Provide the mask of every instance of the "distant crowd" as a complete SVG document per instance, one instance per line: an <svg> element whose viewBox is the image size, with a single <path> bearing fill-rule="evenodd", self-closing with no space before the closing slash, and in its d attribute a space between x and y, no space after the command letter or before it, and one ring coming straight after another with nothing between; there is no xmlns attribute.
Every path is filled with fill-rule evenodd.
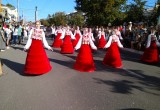
<svg viewBox="0 0 160 110"><path fill-rule="evenodd" d="M102 27L104 26L89 27L93 34L93 36L95 39L95 43L97 46L98 42L98 36L100 32L104 30L106 42L112 34L112 30L116 28L119 33L118 37L119 35L120 40L124 47L143 51L145 48L147 40L148 35L151 33L151 30L154 30L157 40L160 42L160 25L159 25L156 27L153 26L147 27L142 23L136 24L129 22L129 23L119 26L112 26ZM4 36L4 37L6 44L3 50L2 48L1 51L4 51L5 49L9 49L12 44L14 46L23 43L24 39L28 37L29 33L29 32L33 27L34 29L34 25L26 24L23 25L19 24L15 24L7 23L3 26ZM53 38L53 40L55 39L56 35L56 31L59 29L65 30L65 26L56 26L52 25L50 26L41 26L41 27L44 31L47 39L48 38ZM77 26L70 26L70 29L73 34ZM80 30L83 35L83 29L87 27L80 27Z"/></svg>

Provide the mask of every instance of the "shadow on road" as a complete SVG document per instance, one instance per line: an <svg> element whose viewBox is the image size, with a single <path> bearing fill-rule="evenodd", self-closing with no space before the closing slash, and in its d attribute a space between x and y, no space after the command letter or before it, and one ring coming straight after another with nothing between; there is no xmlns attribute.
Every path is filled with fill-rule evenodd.
<svg viewBox="0 0 160 110"><path fill-rule="evenodd" d="M12 48L16 50L20 50L23 51L25 49L23 47L19 47L18 45L16 46L12 46Z"/></svg>
<svg viewBox="0 0 160 110"><path fill-rule="evenodd" d="M9 68L14 71L16 72L14 73L17 73L22 76L29 76L27 77L32 76L30 77L37 76L41 76L39 75L31 75L33 74L29 75L31 74L26 74L22 71L24 71L24 64L22 64L15 62L12 61L7 59L1 59L1 60L3 63L4 64Z"/></svg>
<svg viewBox="0 0 160 110"><path fill-rule="evenodd" d="M134 72L134 74L131 73L123 70L119 71L118 75L121 75L128 78L125 78L129 80L116 80L114 81L101 79L97 78L92 78L97 81L96 82L96 83L101 84L105 84L111 86L112 86L112 88L111 92L125 94L132 94L132 91L135 89L140 90L140 91L155 95L159 96L160 94L154 93L150 91L151 90L153 90L160 91L160 78L153 76L151 76L143 74L143 72L139 70L128 70ZM129 79L132 79L130 78L135 79L134 82ZM149 92L148 90L149 89Z"/></svg>
<svg viewBox="0 0 160 110"><path fill-rule="evenodd" d="M131 52L127 52L127 55L126 52L121 50L121 56L125 56L124 60L126 60L139 63L151 66L155 66L160 67L160 62L158 63L149 63L143 62L141 61L141 57L142 55L135 53ZM123 60L123 57L122 58Z"/></svg>
<svg viewBox="0 0 160 110"><path fill-rule="evenodd" d="M21 75L25 75L23 74L24 64L21 64L7 59L1 59L3 63L4 64L9 68L17 73Z"/></svg>
<svg viewBox="0 0 160 110"><path fill-rule="evenodd" d="M65 61L54 59L49 58L50 61L53 62L54 62L63 66L65 66L69 68L73 69L73 66L74 62L72 61Z"/></svg>

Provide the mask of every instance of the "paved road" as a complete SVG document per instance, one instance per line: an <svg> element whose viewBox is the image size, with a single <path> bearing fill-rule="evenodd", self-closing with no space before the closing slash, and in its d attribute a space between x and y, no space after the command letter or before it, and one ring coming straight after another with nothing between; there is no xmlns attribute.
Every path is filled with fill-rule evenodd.
<svg viewBox="0 0 160 110"><path fill-rule="evenodd" d="M8 50L4 52L0 52L1 57L3 62L3 72L5 73L0 79L0 110L160 110L160 64L154 65L145 64L139 61L139 59L141 52L137 54L129 49L125 49L121 50L121 54L123 61L123 69L118 69L110 68L105 66L101 63L103 58L105 54L105 50L98 50L93 54L97 70L92 73L78 72L72 68L76 58L77 52L71 55L63 55L59 53L60 49L54 49L53 52L46 50L48 56L51 64L53 68L49 73L39 76L26 76L22 73L24 65L26 56L26 52L22 52L22 47L20 44L19 46L13 47ZM51 44L53 42L50 40L47 41Z"/></svg>

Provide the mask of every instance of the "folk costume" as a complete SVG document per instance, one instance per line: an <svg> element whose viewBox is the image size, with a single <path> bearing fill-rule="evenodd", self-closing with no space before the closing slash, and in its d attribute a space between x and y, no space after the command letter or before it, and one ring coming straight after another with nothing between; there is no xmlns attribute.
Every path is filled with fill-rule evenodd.
<svg viewBox="0 0 160 110"><path fill-rule="evenodd" d="M106 32L103 31L99 32L98 39L99 37L98 46L99 49L105 48L103 47L105 46L107 42L105 38L105 33Z"/></svg>
<svg viewBox="0 0 160 110"><path fill-rule="evenodd" d="M63 43L63 40L59 38L62 36L63 36L64 33L63 32L60 28L59 29L55 31L55 35L56 35L54 42L52 43L52 47L56 48L60 48Z"/></svg>
<svg viewBox="0 0 160 110"><path fill-rule="evenodd" d="M157 39L155 34L153 33L152 33L148 36L146 48L141 58L142 61L148 63L158 63L159 61L159 57L158 46L160 46L160 44Z"/></svg>
<svg viewBox="0 0 160 110"><path fill-rule="evenodd" d="M119 46L121 48L123 48L123 46L120 41L118 36L117 36L115 32L112 33L114 34L110 36L108 41L106 45L105 44L104 48L108 48L108 49L102 63L105 65L116 68L121 68L122 67L122 63L119 50Z"/></svg>
<svg viewBox="0 0 160 110"><path fill-rule="evenodd" d="M74 37L76 38L71 42L73 43L73 47L75 47L77 44L79 40L82 35L79 29L79 26L76 31L75 29Z"/></svg>
<svg viewBox="0 0 160 110"><path fill-rule="evenodd" d="M95 50L97 50L97 48L94 44L91 38L88 34L89 33L85 33L80 39L78 43L75 48L76 50L80 48L79 52L77 56L76 61L73 68L76 70L83 72L91 72L95 71L96 67L95 69L94 59L93 61L92 51L91 48Z"/></svg>
<svg viewBox="0 0 160 110"><path fill-rule="evenodd" d="M25 64L24 73L28 74L37 75L44 74L50 71L52 68L49 61L43 46L44 45L47 49L52 50L50 46L48 44L45 37L44 31L41 29L32 29L30 32L30 34L28 38L27 44L25 45L24 49L27 49L28 51Z"/></svg>
<svg viewBox="0 0 160 110"><path fill-rule="evenodd" d="M72 43L72 39L76 39L75 38L72 33L68 28L65 32L64 36L60 37L60 39L63 39L63 44L62 44L60 53L63 54L73 54L74 53L74 49Z"/></svg>

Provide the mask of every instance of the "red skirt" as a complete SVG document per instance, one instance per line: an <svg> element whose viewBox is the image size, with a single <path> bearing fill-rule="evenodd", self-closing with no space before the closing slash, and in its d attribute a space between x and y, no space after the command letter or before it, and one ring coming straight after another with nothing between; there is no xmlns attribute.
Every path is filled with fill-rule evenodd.
<svg viewBox="0 0 160 110"><path fill-rule="evenodd" d="M117 42L113 42L110 47L109 47L103 60L103 64L109 66L116 68L121 68L122 67L122 63L120 55L119 48L117 44Z"/></svg>
<svg viewBox="0 0 160 110"><path fill-rule="evenodd" d="M73 47L75 47L77 44L80 38L80 35L78 34L76 34L75 37L77 39L73 40L72 45L73 43Z"/></svg>
<svg viewBox="0 0 160 110"><path fill-rule="evenodd" d="M78 55L76 59L76 61L73 68L79 71L84 72L91 72L95 71L96 67L95 69L95 66L91 50L90 45L86 44L82 44Z"/></svg>
<svg viewBox="0 0 160 110"><path fill-rule="evenodd" d="M104 48L104 47L106 44L107 43L104 37L105 36L101 36L101 38L99 40L98 44L98 48Z"/></svg>
<svg viewBox="0 0 160 110"><path fill-rule="evenodd" d="M66 35L64 39L64 41L61 47L61 52L59 53L66 54L70 54L74 53L74 49L71 41L71 36L70 35Z"/></svg>
<svg viewBox="0 0 160 110"><path fill-rule="evenodd" d="M61 38L60 40L60 38L62 34L63 33L58 33L52 45L52 47L56 48L60 48L63 42Z"/></svg>
<svg viewBox="0 0 160 110"><path fill-rule="evenodd" d="M44 74L50 71L52 68L49 61L43 46L43 44L41 40L38 40L32 39L32 43L29 50L28 51L25 64L24 73L29 74L37 75Z"/></svg>
<svg viewBox="0 0 160 110"><path fill-rule="evenodd" d="M143 62L152 63L158 63L159 61L159 57L158 48L156 44L156 42L151 42L151 44L149 48L146 48L141 58L141 59Z"/></svg>

